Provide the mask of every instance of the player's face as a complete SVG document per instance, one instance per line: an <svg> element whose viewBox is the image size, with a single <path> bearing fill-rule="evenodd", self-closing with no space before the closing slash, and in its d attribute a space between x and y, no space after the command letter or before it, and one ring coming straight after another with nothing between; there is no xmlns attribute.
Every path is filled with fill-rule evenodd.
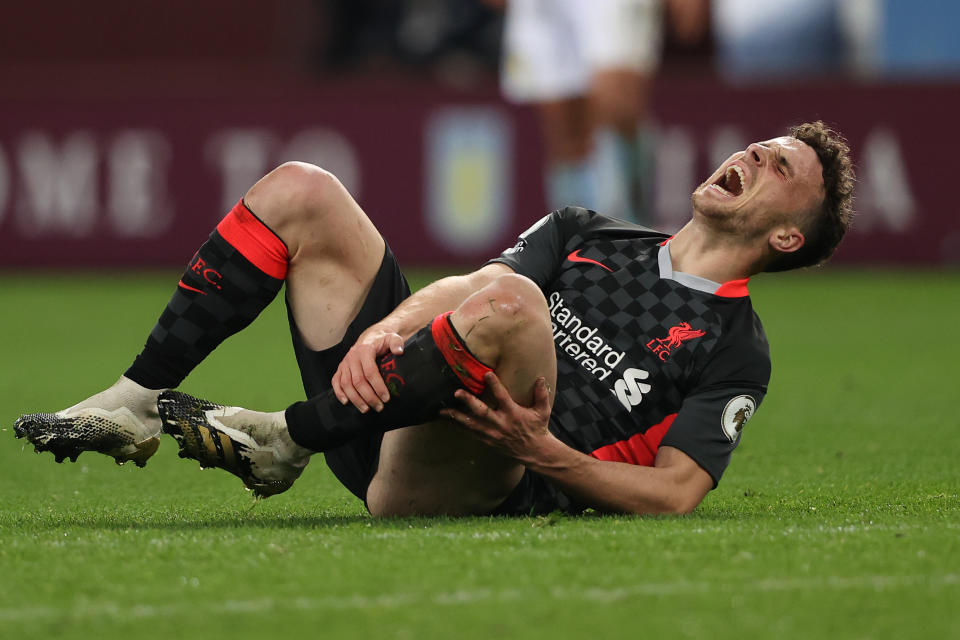
<svg viewBox="0 0 960 640"><path fill-rule="evenodd" d="M697 188L692 197L695 212L729 230L740 231L747 235L760 235L777 225L789 224L800 226L804 216L822 201L824 188L821 165L815 151L809 146L793 137L780 137L770 140L751 144L743 151L735 153L723 163L711 177Z"/></svg>

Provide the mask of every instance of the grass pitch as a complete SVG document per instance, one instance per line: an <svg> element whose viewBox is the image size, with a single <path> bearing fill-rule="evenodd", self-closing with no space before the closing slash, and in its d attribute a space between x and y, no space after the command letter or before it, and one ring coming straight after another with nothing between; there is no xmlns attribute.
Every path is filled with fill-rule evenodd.
<svg viewBox="0 0 960 640"><path fill-rule="evenodd" d="M175 442L168 439L144 470L86 452L76 464L55 465L51 454L36 455L13 437L11 424L20 413L63 408L113 383L135 355L175 284L177 274L0 276L0 428L0 638L236 638L240 637L521 638L939 638L960 637L960 480L956 458L960 442L956 404L960 273L825 271L755 279L751 291L772 343L774 373L768 398L749 426L720 487L690 517L570 517L373 520L316 458L291 492L255 503L236 478L177 458ZM194 373L182 389L216 401L279 410L302 394L281 305L278 301L246 332L230 340Z"/></svg>

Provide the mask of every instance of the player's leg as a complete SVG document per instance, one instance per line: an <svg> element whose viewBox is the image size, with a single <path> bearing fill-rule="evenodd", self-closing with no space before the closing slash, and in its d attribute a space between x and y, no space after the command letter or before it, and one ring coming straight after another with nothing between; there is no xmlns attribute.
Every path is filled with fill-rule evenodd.
<svg viewBox="0 0 960 640"><path fill-rule="evenodd" d="M652 148L648 120L653 75L659 62L662 33L662 6L655 0L580 0L578 26L591 73L589 93L596 145L595 160L598 172L599 198L597 205L604 213L649 224L652 184Z"/></svg>
<svg viewBox="0 0 960 640"><path fill-rule="evenodd" d="M590 110L590 102L586 96L575 96L567 98L546 101L536 104L544 143L544 180L546 203L550 210L572 205L596 209L599 195L598 175L593 159L593 147Z"/></svg>
<svg viewBox="0 0 960 640"><path fill-rule="evenodd" d="M592 146L588 98L590 70L583 55L583 49L575 23L577 6L582 0L554 0L548 3L537 0L511 0L507 3L504 30L501 81L505 96L512 102L535 105L544 143L544 184L546 204L552 209L570 205L594 207L597 195L596 174L591 155Z"/></svg>
<svg viewBox="0 0 960 640"><path fill-rule="evenodd" d="M593 78L590 95L591 112L595 128L593 135L595 150L593 157L597 172L596 181L599 196L595 206L606 214L647 225L653 225L650 212L652 205L652 134L647 123L652 79L650 75L627 69L606 69L598 72Z"/></svg>
<svg viewBox="0 0 960 640"><path fill-rule="evenodd" d="M455 424L440 420L384 433L377 470L367 492L367 504L374 515L486 514L503 502L521 479L525 469L521 465L486 446ZM556 363L549 312L543 294L529 279L509 274L499 278L467 299L451 316L452 323L471 353L492 368L517 402L524 405L532 404L534 383L538 377L545 377L552 395L556 379Z"/></svg>
<svg viewBox="0 0 960 640"><path fill-rule="evenodd" d="M186 375L227 337L247 326L275 296L282 286L287 268L287 250L282 240L240 201L227 215L193 256L140 353L123 375L113 386L68 409L52 414L25 415L15 425L16 436L28 438L38 450L52 450L59 463L65 456L75 460L82 451L91 450L111 455L120 463L132 459L142 466L159 444L160 423L155 402L161 390L179 385Z"/></svg>
<svg viewBox="0 0 960 640"><path fill-rule="evenodd" d="M340 479L377 514L485 513L503 501L522 476L523 468L476 441L468 433L450 422L433 422L441 408L454 404L453 391L463 386L480 394L484 385L483 374L492 367L519 403L531 404L534 380L543 375L552 389L556 370L548 308L542 294L529 279L507 274L468 298L455 312L441 315L407 341L402 356L384 355L378 362L392 396L380 412L361 413L351 405L342 405L330 389L290 406L285 412L265 413L234 407L220 407L178 392L166 392L159 398L165 431L177 437L184 455L231 472L260 495L270 495L288 489L287 467L307 450L333 452L337 459L328 461Z"/></svg>
<svg viewBox="0 0 960 640"><path fill-rule="evenodd" d="M300 163L287 163L262 179L249 190L244 199L285 242L289 252L286 299L305 344L315 350L325 349L340 342L348 325L363 304L384 257L385 243L374 225L346 189L334 175L316 166Z"/></svg>
<svg viewBox="0 0 960 640"><path fill-rule="evenodd" d="M156 401L161 390L177 386L195 366L229 336L247 326L274 297L286 280L289 301L295 312L311 319L303 325L304 340L319 347L335 342L363 300L383 254L383 241L373 226L335 177L319 168L291 162L266 175L224 219L194 256L141 352L122 378L112 387L68 409L56 413L26 415L15 423L16 437L27 437L38 450L52 450L58 461L89 449L110 455L120 462L134 460L140 466L157 449L160 424Z"/></svg>

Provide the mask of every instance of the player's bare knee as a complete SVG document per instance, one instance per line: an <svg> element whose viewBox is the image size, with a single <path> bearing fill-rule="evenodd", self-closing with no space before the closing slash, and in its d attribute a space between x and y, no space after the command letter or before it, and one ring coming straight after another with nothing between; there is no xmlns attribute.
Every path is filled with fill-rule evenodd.
<svg viewBox="0 0 960 640"><path fill-rule="evenodd" d="M276 168L255 184L247 193L246 198L251 208L255 205L264 212L258 214L280 224L300 221L305 217L318 216L344 196L344 189L335 175L315 165L301 162L287 162Z"/></svg>
<svg viewBox="0 0 960 640"><path fill-rule="evenodd" d="M485 322L489 327L499 330L506 329L516 325L525 323L538 315L542 315L546 308L546 303L542 293L536 285L526 277L515 274L505 274L498 277L467 300L458 312L458 316L471 319L475 322Z"/></svg>
<svg viewBox="0 0 960 640"><path fill-rule="evenodd" d="M256 215L286 242L291 251L304 238L309 238L310 234L302 233L306 228L322 228L330 222L331 218L353 209L344 205L349 203L351 197L335 175L315 165L302 162L286 162L267 174L248 191L244 198L247 205Z"/></svg>
<svg viewBox="0 0 960 640"><path fill-rule="evenodd" d="M489 284L469 297L456 311L452 318L454 326L467 345L480 360L495 368L505 347L537 342L535 335L551 336L549 314L545 298L537 286L526 277L514 274L506 274L496 278Z"/></svg>
<svg viewBox="0 0 960 640"><path fill-rule="evenodd" d="M518 274L505 274L497 277L492 285L496 291L501 292L503 310L513 318L527 322L534 319L547 318L547 303L542 291L533 281L526 277Z"/></svg>

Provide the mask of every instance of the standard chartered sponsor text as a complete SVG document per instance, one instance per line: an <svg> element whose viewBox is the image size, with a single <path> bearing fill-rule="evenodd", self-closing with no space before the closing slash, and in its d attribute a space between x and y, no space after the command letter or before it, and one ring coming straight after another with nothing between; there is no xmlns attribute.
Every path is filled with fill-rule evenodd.
<svg viewBox="0 0 960 640"><path fill-rule="evenodd" d="M597 328L588 326L567 307L558 292L552 292L548 299L549 309L552 321L553 336L557 346L600 380L605 380L611 372L624 358L624 352L615 350L599 336Z"/></svg>

